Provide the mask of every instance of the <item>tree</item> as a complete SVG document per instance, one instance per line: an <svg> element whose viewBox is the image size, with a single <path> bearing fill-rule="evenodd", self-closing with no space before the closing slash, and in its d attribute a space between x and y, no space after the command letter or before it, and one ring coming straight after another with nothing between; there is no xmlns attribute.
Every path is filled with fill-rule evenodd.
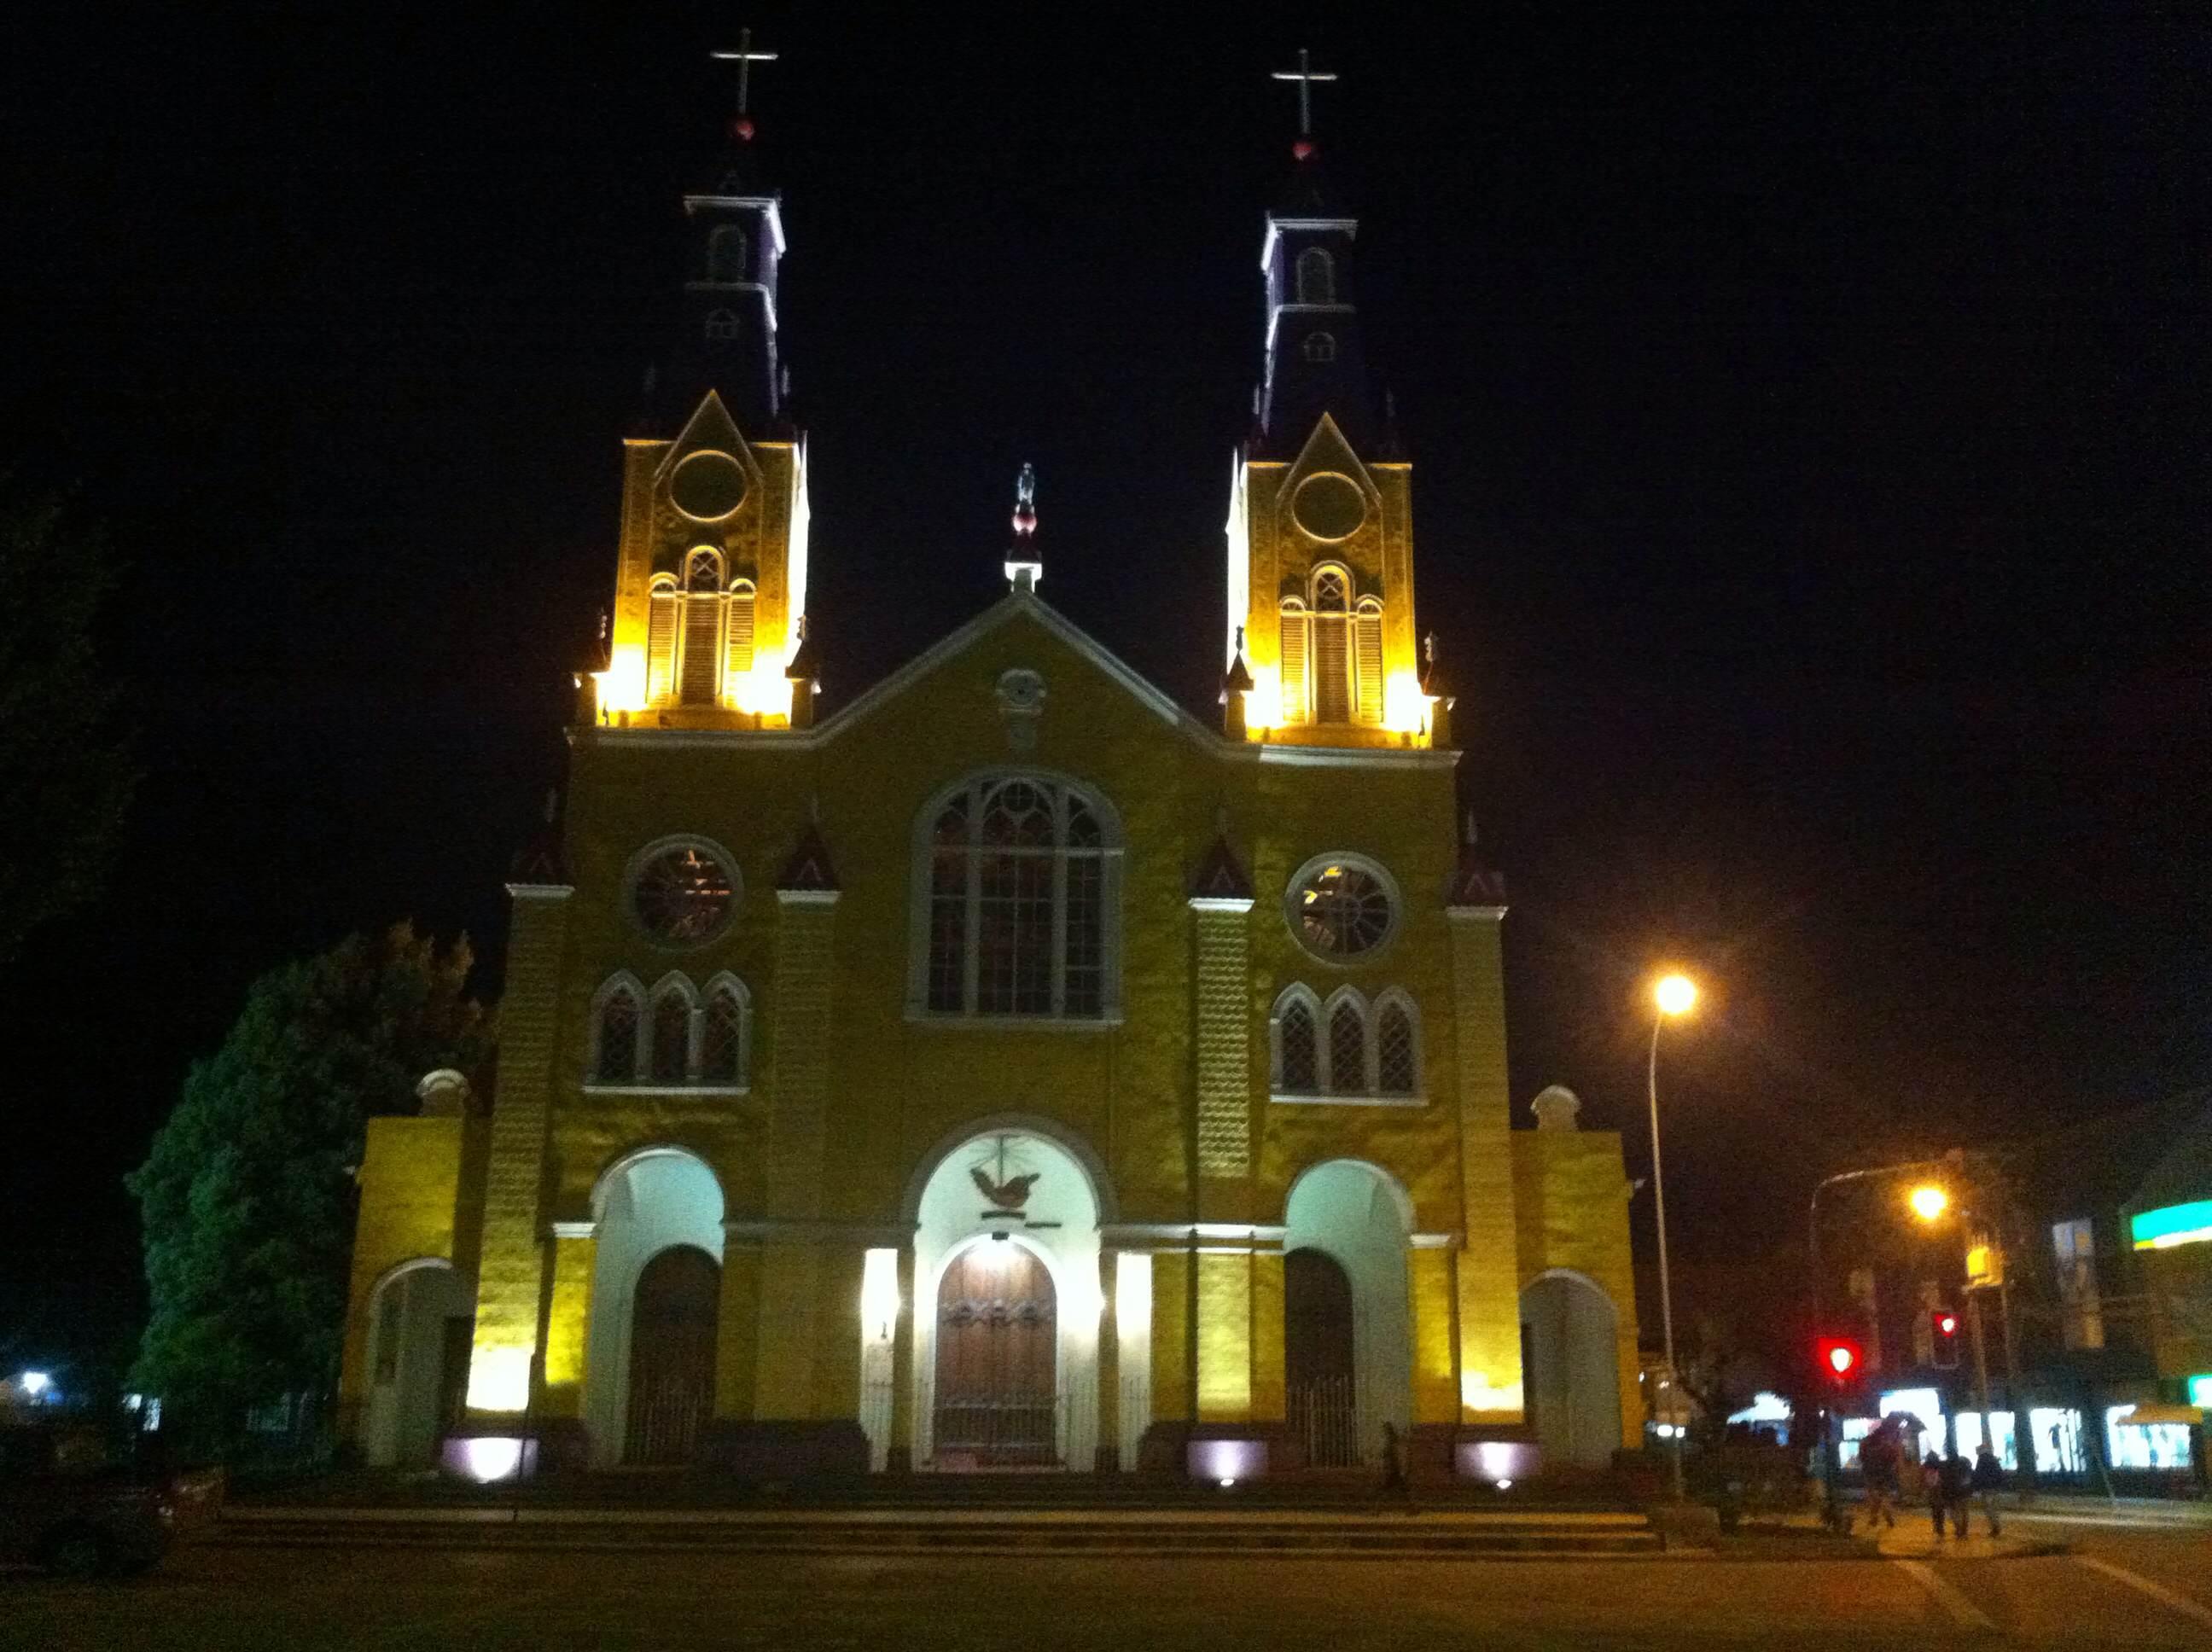
<svg viewBox="0 0 2212 1652"><path fill-rule="evenodd" d="M192 1065L177 1106L126 1185L140 1204L151 1309L132 1385L164 1396L219 1444L249 1404L280 1394L332 1387L341 1346L356 1193L352 1173L362 1159L369 1116L415 1112L420 1077L440 1067L479 1071L491 1051L487 1013L465 991L473 957L465 936L444 949L404 922L378 938L354 936L320 957L283 967L253 983L240 1016L215 1056Z"/></svg>
<svg viewBox="0 0 2212 1652"><path fill-rule="evenodd" d="M0 473L0 611L8 620L0 629L0 795L8 800L0 812L0 963L10 958L35 926L84 904L99 894L137 779L127 740L116 726L118 680L95 660L93 631L99 608L114 578L105 537L72 517L60 495L31 493Z"/></svg>

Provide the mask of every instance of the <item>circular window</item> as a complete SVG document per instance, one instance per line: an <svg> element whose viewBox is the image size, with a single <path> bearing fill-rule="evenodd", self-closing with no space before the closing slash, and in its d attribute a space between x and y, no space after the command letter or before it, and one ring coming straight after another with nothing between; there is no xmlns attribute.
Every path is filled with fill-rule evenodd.
<svg viewBox="0 0 2212 1652"><path fill-rule="evenodd" d="M1348 538L1362 525L1367 514L1367 501L1356 483L1348 477L1334 472L1319 472L1306 478L1297 489L1292 498L1292 513L1298 527L1313 538L1333 543Z"/></svg>
<svg viewBox="0 0 2212 1652"><path fill-rule="evenodd" d="M706 521L723 519L736 511L746 497L748 481L744 469L732 456L718 451L702 450L690 454L678 465L670 482L670 496L679 510L692 519Z"/></svg>
<svg viewBox="0 0 2212 1652"><path fill-rule="evenodd" d="M735 914L740 889L738 872L723 851L702 839L684 839L657 843L641 853L633 863L629 881L632 910L638 922L654 939L671 946L700 945L721 932Z"/></svg>
<svg viewBox="0 0 2212 1652"><path fill-rule="evenodd" d="M1382 949L1395 932L1401 902L1394 882L1380 865L1362 857L1333 853L1315 858L1301 869L1285 893L1285 916L1293 934L1310 952L1327 962L1348 963Z"/></svg>

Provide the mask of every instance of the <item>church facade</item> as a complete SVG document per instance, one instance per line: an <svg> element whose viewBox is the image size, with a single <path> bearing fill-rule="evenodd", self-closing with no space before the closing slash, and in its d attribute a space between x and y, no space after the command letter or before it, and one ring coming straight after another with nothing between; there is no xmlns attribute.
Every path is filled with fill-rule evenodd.
<svg viewBox="0 0 2212 1652"><path fill-rule="evenodd" d="M807 614L807 444L786 415L775 313L783 225L738 145L686 206L693 252L653 417L625 443L612 616L604 669L580 679L565 807L516 868L498 1075L486 1096L452 1073L426 1078L421 1115L374 1121L363 1165L342 1392L348 1430L369 1463L704 1465L756 1474L1052 1468L1252 1478L1376 1464L1395 1431L1420 1473L1512 1476L1606 1461L1643 1437L1624 1171L1617 1136L1575 1129L1571 1097L1549 1091L1540 1128L1511 1128L1500 938L1504 889L1457 829L1450 695L1417 643L1411 463L1368 392L1353 276L1355 221L1328 190L1309 145L1263 233L1267 362L1230 502L1220 715L1194 718L1047 603L1024 487L1000 601L832 715L818 719Z"/></svg>

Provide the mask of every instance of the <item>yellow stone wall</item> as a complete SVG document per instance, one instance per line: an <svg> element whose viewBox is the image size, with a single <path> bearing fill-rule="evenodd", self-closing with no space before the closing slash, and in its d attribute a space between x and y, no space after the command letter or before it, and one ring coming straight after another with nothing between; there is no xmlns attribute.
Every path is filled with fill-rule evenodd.
<svg viewBox="0 0 2212 1652"><path fill-rule="evenodd" d="M464 1202L460 1195L470 1160L482 1158L483 1126L458 1115L416 1118L382 1117L370 1120L359 1178L360 1205L351 1262L348 1315L340 1379L341 1400L358 1399L371 1322L371 1299L377 1284L391 1268L424 1256L445 1259L473 1285L480 1220L474 1201Z"/></svg>
<svg viewBox="0 0 2212 1652"><path fill-rule="evenodd" d="M1522 1288L1548 1269L1564 1268L1585 1275L1604 1292L1615 1309L1623 1447L1634 1448L1643 1442L1644 1408L1638 1378L1638 1324L1628 1224L1630 1188L1623 1171L1620 1138L1615 1132L1523 1131L1511 1136L1520 1272Z"/></svg>

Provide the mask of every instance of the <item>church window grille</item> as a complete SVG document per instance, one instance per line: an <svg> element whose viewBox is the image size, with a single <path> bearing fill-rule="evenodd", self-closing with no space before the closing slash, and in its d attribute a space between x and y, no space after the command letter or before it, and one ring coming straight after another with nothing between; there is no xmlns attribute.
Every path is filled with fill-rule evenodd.
<svg viewBox="0 0 2212 1652"><path fill-rule="evenodd" d="M1334 261L1329 252L1322 248L1308 248L1298 255L1296 267L1298 302L1308 304L1333 304L1336 301Z"/></svg>
<svg viewBox="0 0 2212 1652"><path fill-rule="evenodd" d="M1322 724L1349 723L1352 703L1352 658L1348 604L1350 579L1345 569L1327 564L1316 572L1313 581L1312 629L1313 722Z"/></svg>
<svg viewBox="0 0 2212 1652"><path fill-rule="evenodd" d="M708 276L711 281L725 284L739 282L745 280L748 247L745 231L738 225L724 224L714 228L709 238L708 252Z"/></svg>
<svg viewBox="0 0 2212 1652"><path fill-rule="evenodd" d="M1358 720L1365 725L1381 725L1383 714L1382 611L1380 600L1371 597L1360 599L1352 623L1354 639L1354 659Z"/></svg>
<svg viewBox="0 0 2212 1652"><path fill-rule="evenodd" d="M1322 364L1334 362L1337 355L1337 346L1334 335L1327 331L1316 331L1307 336L1303 343L1302 351L1305 361L1310 363Z"/></svg>
<svg viewBox="0 0 2212 1652"><path fill-rule="evenodd" d="M924 892L914 999L917 1007L933 1014L1096 1020L1115 1011L1112 963L1118 847L1104 805L1066 784L1037 775L1008 774L970 780L939 803L928 821L918 880Z"/></svg>
<svg viewBox="0 0 2212 1652"><path fill-rule="evenodd" d="M741 884L734 865L724 852L704 839L684 837L661 841L647 847L633 860L629 873L632 913L653 940L667 946L689 948L717 937L736 915Z"/></svg>
<svg viewBox="0 0 2212 1652"><path fill-rule="evenodd" d="M1395 989L1380 999L1375 1018L1376 1087L1379 1094L1389 1096L1413 1096L1419 1091L1419 1065L1416 1025L1410 1005Z"/></svg>
<svg viewBox="0 0 2212 1652"><path fill-rule="evenodd" d="M651 1017L647 1068L651 1082L661 1085L682 1085L687 1082L691 1072L693 1003L687 984L678 981L665 985L655 993Z"/></svg>
<svg viewBox="0 0 2212 1652"><path fill-rule="evenodd" d="M1286 1094L1312 1094L1320 1091L1320 1054L1317 1035L1316 1007L1309 989L1293 985L1279 998L1274 1020L1274 1090Z"/></svg>
<svg viewBox="0 0 2212 1652"><path fill-rule="evenodd" d="M706 318L704 326L705 336L709 341L725 342L736 339L739 336L741 325L736 312L725 308L719 308L709 313Z"/></svg>
<svg viewBox="0 0 2212 1652"><path fill-rule="evenodd" d="M592 1077L596 1082L624 1084L635 1082L638 1076L641 1009L638 993L629 982L618 980L602 989L597 1010Z"/></svg>
<svg viewBox="0 0 2212 1652"><path fill-rule="evenodd" d="M750 1011L749 996L742 982L726 975L710 985L706 999L699 1041L698 1081L703 1085L740 1088L748 1083Z"/></svg>
<svg viewBox="0 0 2212 1652"><path fill-rule="evenodd" d="M1364 1005L1357 993L1346 988L1331 1007L1328 1018L1328 1090L1335 1094L1363 1094L1370 1090L1366 1072L1367 1021Z"/></svg>

